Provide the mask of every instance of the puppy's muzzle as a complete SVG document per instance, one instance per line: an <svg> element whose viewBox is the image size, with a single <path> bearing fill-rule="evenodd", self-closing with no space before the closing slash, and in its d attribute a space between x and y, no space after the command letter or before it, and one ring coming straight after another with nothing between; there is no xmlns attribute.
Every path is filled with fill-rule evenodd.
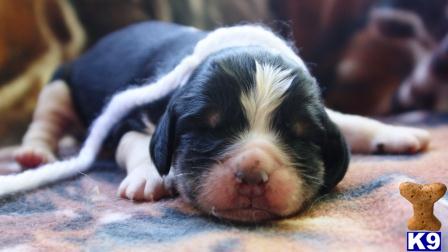
<svg viewBox="0 0 448 252"><path fill-rule="evenodd" d="M213 215L239 221L248 221L252 222L270 219L281 216L286 216L294 212L299 209L303 201L304 197L302 185L304 184L293 168L289 166L287 160L280 154L280 150L273 144L267 141L259 140L251 140L233 151L221 162L212 168L205 181L202 187L203 189L198 199L203 209L210 211Z"/></svg>

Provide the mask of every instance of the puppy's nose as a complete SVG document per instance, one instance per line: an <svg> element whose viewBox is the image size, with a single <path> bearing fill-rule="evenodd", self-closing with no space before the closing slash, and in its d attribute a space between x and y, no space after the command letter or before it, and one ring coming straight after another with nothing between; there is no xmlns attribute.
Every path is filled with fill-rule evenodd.
<svg viewBox="0 0 448 252"><path fill-rule="evenodd" d="M235 177L237 181L237 182L249 185L260 185L266 183L268 180L268 174L263 170L251 170L247 171L241 170L236 172L235 173Z"/></svg>
<svg viewBox="0 0 448 252"><path fill-rule="evenodd" d="M268 180L268 174L263 170L246 170L244 171L239 171L235 172L235 178L238 183L237 190L239 194L248 197L255 197L262 196L265 192L265 185Z"/></svg>
<svg viewBox="0 0 448 252"><path fill-rule="evenodd" d="M237 182L252 185L265 184L268 180L268 174L266 171L266 166L273 165L269 161L267 157L267 153L262 150L258 148L254 148L241 152L235 159L234 165L236 169L235 178Z"/></svg>
<svg viewBox="0 0 448 252"><path fill-rule="evenodd" d="M234 174L236 182L238 183L238 189L239 194L249 197L255 197L263 195L265 190L265 185L268 181L269 177L268 173L265 168L270 163L266 160L266 154L264 151L257 149L253 149L251 150L247 150L237 156L235 165L236 170Z"/></svg>

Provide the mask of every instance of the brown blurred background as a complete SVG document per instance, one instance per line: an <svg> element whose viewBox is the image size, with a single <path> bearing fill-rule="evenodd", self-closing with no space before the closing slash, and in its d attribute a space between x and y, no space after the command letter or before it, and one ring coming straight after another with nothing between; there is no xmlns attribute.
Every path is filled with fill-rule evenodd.
<svg viewBox="0 0 448 252"><path fill-rule="evenodd" d="M281 35L294 41L305 61L320 82L327 105L346 112L370 115L384 115L419 109L448 111L448 36L448 0L244 0L76 0L0 0L0 145L17 143L31 118L33 108L39 91L59 64L72 59L94 44L102 36L133 23L148 20L161 20L194 26L205 29L244 22L261 22L271 27Z"/></svg>

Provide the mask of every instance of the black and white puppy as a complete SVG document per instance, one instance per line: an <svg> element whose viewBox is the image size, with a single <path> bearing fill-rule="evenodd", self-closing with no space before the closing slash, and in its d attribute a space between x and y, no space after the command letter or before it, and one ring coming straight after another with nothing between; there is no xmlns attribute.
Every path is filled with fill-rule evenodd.
<svg viewBox="0 0 448 252"><path fill-rule="evenodd" d="M116 162L128 172L117 193L123 197L135 200L158 200L176 190L182 197L204 213L231 220L246 222L256 222L294 215L318 196L334 188L344 177L349 163L347 140L353 151L368 153L380 151L391 153L417 152L425 148L429 140L428 132L418 129L390 126L362 117L345 115L325 109L317 83L290 45L265 28L250 25L221 28L211 32L159 22L146 22L131 26L107 36L77 60L59 70L50 84L42 92L33 122L24 138L23 145L16 155L16 160L25 167L33 167L50 162L38 169L0 178L0 196L29 189L74 175L90 166L104 139L108 137L116 153ZM51 163L55 158L56 144L65 130L77 117L91 131L78 157L70 160Z"/></svg>

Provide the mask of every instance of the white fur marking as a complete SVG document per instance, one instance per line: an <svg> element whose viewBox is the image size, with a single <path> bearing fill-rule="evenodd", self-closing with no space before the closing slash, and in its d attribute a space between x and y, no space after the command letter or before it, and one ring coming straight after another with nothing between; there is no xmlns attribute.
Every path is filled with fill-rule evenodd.
<svg viewBox="0 0 448 252"><path fill-rule="evenodd" d="M256 63L255 82L255 86L246 93L242 93L240 99L246 116L249 123L249 129L238 136L232 149L238 150L243 149L246 144L254 142L266 142L276 147L271 149L274 156L276 156L283 165L288 166L292 166L291 161L285 152L285 148L278 142L278 138L275 131L271 128L273 111L282 103L284 94L290 86L294 78L290 70L286 70L270 65Z"/></svg>
<svg viewBox="0 0 448 252"><path fill-rule="evenodd" d="M240 99L245 111L245 114L249 122L251 131L263 132L265 133L269 132L271 121L272 120L271 116L273 112L282 102L284 94L289 87L293 79L289 70L283 70L270 65L261 65L256 61L255 86L247 93L243 93Z"/></svg>

